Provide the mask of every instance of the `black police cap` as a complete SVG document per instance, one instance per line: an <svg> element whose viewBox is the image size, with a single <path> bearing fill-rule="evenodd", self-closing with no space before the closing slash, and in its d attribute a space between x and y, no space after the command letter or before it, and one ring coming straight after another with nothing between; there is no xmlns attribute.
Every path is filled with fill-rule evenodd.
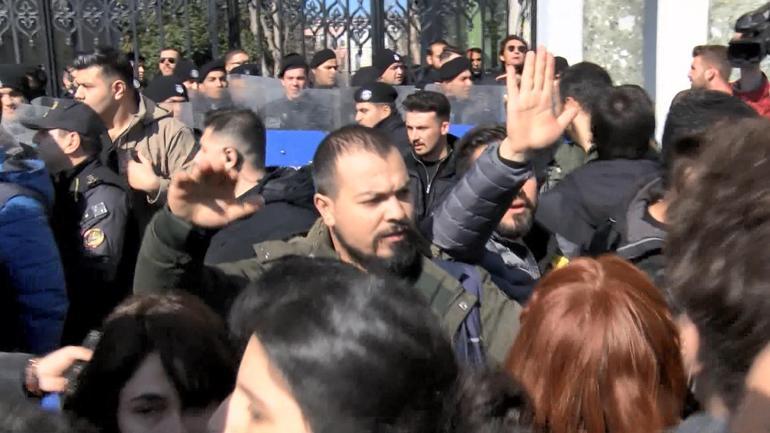
<svg viewBox="0 0 770 433"><path fill-rule="evenodd" d="M467 58L463 57L458 57L447 62L442 65L438 72L439 80L443 82L452 80L465 71L471 71L471 63Z"/></svg>
<svg viewBox="0 0 770 433"><path fill-rule="evenodd" d="M197 67L191 60L185 59L181 59L178 63L174 70L173 75L183 81L192 80L198 81L200 77L200 73Z"/></svg>
<svg viewBox="0 0 770 433"><path fill-rule="evenodd" d="M187 92L182 80L174 75L170 76L159 76L153 79L142 93L151 100L157 103L161 103L172 97L179 96L184 97L186 101L189 100Z"/></svg>
<svg viewBox="0 0 770 433"><path fill-rule="evenodd" d="M232 69L229 73L231 75L238 75L257 76L261 75L261 69L259 65L255 64L242 64Z"/></svg>
<svg viewBox="0 0 770 433"><path fill-rule="evenodd" d="M398 94L395 88L385 83L377 82L372 82L362 86L355 92L354 97L355 102L359 103L366 102L391 104L395 102L398 97Z"/></svg>
<svg viewBox="0 0 770 433"><path fill-rule="evenodd" d="M314 69L318 67L329 60L336 59L336 53L332 50L327 48L320 51L316 53L311 60L310 64L310 68Z"/></svg>
<svg viewBox="0 0 770 433"><path fill-rule="evenodd" d="M27 90L26 79L27 67L15 64L2 64L0 67L0 88L9 88L23 93Z"/></svg>
<svg viewBox="0 0 770 433"><path fill-rule="evenodd" d="M200 75L197 82L201 83L204 81L208 74L214 71L220 70L225 73L225 67L223 59L216 59L207 63L201 67Z"/></svg>
<svg viewBox="0 0 770 433"><path fill-rule="evenodd" d="M279 78L282 78L286 71L293 69L305 69L307 72L308 66L305 60L300 54L293 53L286 56L282 58L279 74Z"/></svg>
<svg viewBox="0 0 770 433"><path fill-rule="evenodd" d="M389 49L383 49L376 52L373 57L373 68L377 71L378 77L382 75L392 64L397 63L403 63L403 58L399 55L393 51Z"/></svg>
<svg viewBox="0 0 770 433"><path fill-rule="evenodd" d="M95 111L85 104L74 100L61 99L55 101L51 109L43 116L39 118L26 120L22 121L22 125L30 129L37 130L45 130L60 129L68 131L78 132L82 136L91 138L98 141L103 134L107 134L106 128L100 117Z"/></svg>

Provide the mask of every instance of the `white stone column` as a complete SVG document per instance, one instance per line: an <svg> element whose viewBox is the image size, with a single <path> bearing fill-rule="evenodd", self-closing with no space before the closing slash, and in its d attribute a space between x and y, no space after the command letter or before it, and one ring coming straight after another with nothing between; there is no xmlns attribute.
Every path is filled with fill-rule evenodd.
<svg viewBox="0 0 770 433"><path fill-rule="evenodd" d="M672 99L679 91L689 88L690 84L687 77L692 59L692 50L694 46L707 43L708 39L709 11L709 0L658 0L657 11L656 87L655 98L656 103L657 137L661 138L667 112Z"/></svg>
<svg viewBox="0 0 770 433"><path fill-rule="evenodd" d="M543 45L556 55L564 57L572 64L577 63L583 60L583 0L537 0L537 43Z"/></svg>

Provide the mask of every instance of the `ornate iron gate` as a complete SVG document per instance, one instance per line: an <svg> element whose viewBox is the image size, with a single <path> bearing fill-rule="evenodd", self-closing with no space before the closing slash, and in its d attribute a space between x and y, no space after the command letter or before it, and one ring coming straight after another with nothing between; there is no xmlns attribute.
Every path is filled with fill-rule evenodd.
<svg viewBox="0 0 770 433"><path fill-rule="evenodd" d="M160 47L169 46L180 48L185 55L199 62L222 55L228 48L243 47L262 62L264 70L270 71L283 54L297 52L309 56L323 47L333 48L345 59L342 70L348 74L369 63L371 51L386 46L406 55L411 63L420 63L426 44L441 37L461 47L479 46L487 55L489 68L497 65L496 48L498 41L511 31L531 39L536 0L156 0L0 0L0 62L39 65L49 72L49 91L56 92L59 82L55 78L78 51L87 51L98 45L111 45L146 55L151 69Z"/></svg>

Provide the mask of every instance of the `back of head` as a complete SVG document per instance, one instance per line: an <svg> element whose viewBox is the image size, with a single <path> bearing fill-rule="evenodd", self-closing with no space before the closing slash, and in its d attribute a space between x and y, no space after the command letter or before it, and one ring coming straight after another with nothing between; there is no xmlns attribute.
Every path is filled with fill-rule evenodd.
<svg viewBox="0 0 770 433"><path fill-rule="evenodd" d="M238 152L243 160L255 169L264 169L266 154L266 131L262 120L250 109L227 108L212 111L207 114L204 123L204 130L209 129L211 133L229 137L232 143L236 145Z"/></svg>
<svg viewBox="0 0 770 433"><path fill-rule="evenodd" d="M725 82L729 81L732 70L732 66L728 57L728 47L723 45L700 45L693 48L692 58L699 57L709 66L716 69L719 73Z"/></svg>
<svg viewBox="0 0 770 433"><path fill-rule="evenodd" d="M624 260L613 256L605 256L598 259L579 258L565 267L552 272L540 281L521 318L522 327L509 355L507 368L521 382L532 399L536 426L552 433L643 433L663 430L679 421L686 386L676 328L661 293L643 273Z"/></svg>
<svg viewBox="0 0 770 433"><path fill-rule="evenodd" d="M699 359L707 376L730 409L734 409L743 395L745 376L754 358L770 341L770 251L767 247L770 241L770 124L766 119L738 119L727 125L710 130L705 137L702 153L691 170L686 189L670 206L667 214L669 226L667 244L668 258L666 277L676 302L690 317L698 331L700 344Z"/></svg>
<svg viewBox="0 0 770 433"><path fill-rule="evenodd" d="M665 124L662 139L662 151L665 167L664 180L667 187L671 187L674 192L682 189L690 169L703 150L703 135L717 124L720 128L729 126L732 121L747 118L759 118L758 113L738 98L719 91L700 89L689 89L679 93L672 102Z"/></svg>
<svg viewBox="0 0 770 433"><path fill-rule="evenodd" d="M337 260L296 257L278 259L255 284L242 293L231 314L231 323L234 333L245 340L254 334L265 350L272 365L283 375L313 432L367 432L371 431L438 432L446 396L453 391L459 372L449 341L425 302L415 290L396 281L366 273Z"/></svg>
<svg viewBox="0 0 770 433"><path fill-rule="evenodd" d="M584 111L591 113L597 99L606 91L610 89L612 85L612 81L608 72L600 66L589 62L582 62L571 66L565 70L561 76L559 83L559 89L562 102L566 102L567 98L571 98L578 102L582 107Z"/></svg>
<svg viewBox="0 0 770 433"><path fill-rule="evenodd" d="M341 155L358 151L369 152L384 159L392 152L397 152L397 149L387 136L378 130L356 125L343 127L327 135L317 148L313 158L312 171L313 179L316 191L320 194L332 196L336 193L335 181L337 161Z"/></svg>
<svg viewBox="0 0 770 433"><path fill-rule="evenodd" d="M454 57L463 56L463 52L459 48L452 46L446 46L439 57L439 58L442 63L449 59Z"/></svg>
<svg viewBox="0 0 770 433"><path fill-rule="evenodd" d="M126 87L134 90L133 69L129 60L122 52L110 47L99 47L92 52L79 55L73 62L73 67L76 71L93 67L99 67L103 76L108 77L113 80L120 80L126 83Z"/></svg>
<svg viewBox="0 0 770 433"><path fill-rule="evenodd" d="M181 293L161 295L136 295L121 303L104 322L102 335L91 359L78 379L77 388L71 398L65 399L65 410L105 431L118 432L117 417L120 392L148 356L157 353L167 376L176 389L183 409L204 409L223 400L233 389L236 365L226 328L220 318L208 307L195 297Z"/></svg>
<svg viewBox="0 0 770 433"><path fill-rule="evenodd" d="M654 135L655 125L654 106L646 92L638 86L632 85L621 85L613 88L600 96L592 113L591 124L593 139L597 149L599 159L607 160L614 159L641 159L649 152Z"/></svg>
<svg viewBox="0 0 770 433"><path fill-rule="evenodd" d="M451 108L449 100L444 94L438 92L422 90L411 94L406 97L402 104L406 112L411 112L428 113L435 112L438 118L444 121L448 121L451 113Z"/></svg>
<svg viewBox="0 0 770 433"><path fill-rule="evenodd" d="M473 165L475 152L480 148L485 148L488 146L501 143L506 138L507 134L505 127L501 125L482 125L474 128L469 131L459 140L455 146L457 153L457 163L458 171L465 172Z"/></svg>

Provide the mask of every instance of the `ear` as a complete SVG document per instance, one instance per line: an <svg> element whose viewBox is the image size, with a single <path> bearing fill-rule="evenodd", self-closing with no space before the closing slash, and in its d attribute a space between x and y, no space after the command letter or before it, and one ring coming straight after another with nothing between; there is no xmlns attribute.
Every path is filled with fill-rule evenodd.
<svg viewBox="0 0 770 433"><path fill-rule="evenodd" d="M390 116L392 113L391 106L389 105L384 105L385 115L386 118Z"/></svg>
<svg viewBox="0 0 770 433"><path fill-rule="evenodd" d="M225 162L225 168L229 170L234 168L236 169L240 169L240 162L241 158L237 151L233 148L229 147L224 147L223 150Z"/></svg>
<svg viewBox="0 0 770 433"><path fill-rule="evenodd" d="M128 86L124 81L120 80L116 80L112 83L111 87L114 97L114 99L118 100L123 98L127 94Z"/></svg>
<svg viewBox="0 0 770 433"><path fill-rule="evenodd" d="M324 223L328 227L333 227L336 221L335 216L334 205L334 201L329 197L320 193L316 193L314 196L314 204L320 215Z"/></svg>
<svg viewBox="0 0 770 433"><path fill-rule="evenodd" d="M504 66L505 64L505 59L503 53L500 53L499 55L499 59L502 65Z"/></svg>
<svg viewBox="0 0 770 433"><path fill-rule="evenodd" d="M441 135L443 136L448 134L449 132L450 122L448 121L442 121L441 126Z"/></svg>
<svg viewBox="0 0 770 433"><path fill-rule="evenodd" d="M77 152L80 148L81 142L80 135L76 132L67 132L64 137L62 149L63 153L67 155L71 155Z"/></svg>
<svg viewBox="0 0 770 433"><path fill-rule="evenodd" d="M716 72L713 68L709 68L704 71L704 77L707 81L711 81L715 78L716 74Z"/></svg>

